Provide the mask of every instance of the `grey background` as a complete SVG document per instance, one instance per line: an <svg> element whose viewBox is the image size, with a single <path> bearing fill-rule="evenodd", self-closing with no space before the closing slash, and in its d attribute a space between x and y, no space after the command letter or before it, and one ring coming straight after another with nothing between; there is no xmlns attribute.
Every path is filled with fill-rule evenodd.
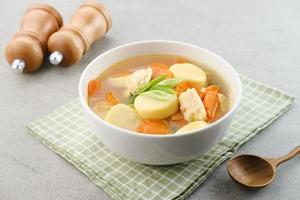
<svg viewBox="0 0 300 200"><path fill-rule="evenodd" d="M300 1L252 0L202 1L176 1L140 0L130 1L102 0L110 11L113 19L113 28L105 39L95 44L79 63L69 68L51 67L47 62L39 72L28 75L12 73L2 53L0 57L0 199L16 200L21 199L62 199L66 200L73 199L110 199L104 192L70 164L27 134L24 124L40 117L55 109L77 95L77 84L81 73L87 64L104 51L121 44L138 40L155 39L166 39L184 41L210 49L226 59L241 73L254 79L262 81L293 94L296 98L300 98L300 61L299 57L300 41ZM281 167L274 183L268 187L260 190L247 190L234 183L229 177L223 163L188 199L300 199L300 156ZM238 153L250 153L268 156L276 156L281 155L300 143L300 111L297 101L290 111L241 148ZM0 4L0 47L2 52L5 45L19 28L20 20L27 6L36 1L26 0L22 1L12 0L7 1L1 0ZM46 0L52 5L59 10L66 22L82 1L76 0Z"/></svg>

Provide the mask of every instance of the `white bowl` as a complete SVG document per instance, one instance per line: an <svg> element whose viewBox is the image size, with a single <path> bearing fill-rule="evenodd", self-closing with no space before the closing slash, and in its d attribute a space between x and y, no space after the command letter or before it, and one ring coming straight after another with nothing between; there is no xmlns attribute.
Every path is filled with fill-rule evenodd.
<svg viewBox="0 0 300 200"><path fill-rule="evenodd" d="M194 159L206 152L223 137L239 104L241 96L241 82L234 68L226 61L217 55L203 48L189 44L175 41L153 40L155 41L144 41L131 43L114 48L100 55L91 62L86 68L81 76L79 84L79 90L80 100L88 122L90 123L94 131L102 142L109 148L116 153L133 161L145 164L156 165L162 165L175 164ZM128 130L117 127L108 123L96 115L90 108L87 103L87 86L89 81L97 77L103 71L113 64L131 57L149 54L165 54L182 56L195 61L200 61L205 64L211 69L218 72L222 77L228 86L228 91L227 95L231 99L232 105L230 110L219 120L200 130L196 130L185 134L155 135L141 134Z"/></svg>

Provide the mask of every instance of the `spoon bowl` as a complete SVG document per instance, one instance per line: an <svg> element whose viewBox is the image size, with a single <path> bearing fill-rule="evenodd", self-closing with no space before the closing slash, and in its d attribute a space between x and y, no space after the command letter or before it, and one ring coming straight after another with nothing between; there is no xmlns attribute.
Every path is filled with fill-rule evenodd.
<svg viewBox="0 0 300 200"><path fill-rule="evenodd" d="M230 160L227 166L227 170L230 176L236 181L245 186L250 187L256 188L263 187L271 183L275 176L276 170L272 165L272 164L265 159L262 158L254 155L243 155L235 157L234 158Z"/></svg>
<svg viewBox="0 0 300 200"><path fill-rule="evenodd" d="M263 158L258 156L252 155L240 155L233 158L228 162L227 166L227 170L232 179L244 186L252 188L260 188L269 185L274 179L276 175L276 170L277 166L284 162L289 160L295 156L300 153L300 146L298 146L286 155L278 158Z"/></svg>

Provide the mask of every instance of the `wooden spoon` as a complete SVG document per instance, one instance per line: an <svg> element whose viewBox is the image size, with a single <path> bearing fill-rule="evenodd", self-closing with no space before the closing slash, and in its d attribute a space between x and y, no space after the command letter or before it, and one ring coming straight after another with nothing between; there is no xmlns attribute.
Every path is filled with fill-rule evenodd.
<svg viewBox="0 0 300 200"><path fill-rule="evenodd" d="M227 170L230 176L236 181L244 186L254 188L258 188L266 186L272 182L276 174L276 169L280 164L289 160L295 156L300 153L300 146L298 146L286 155L278 158L262 158L258 156L252 155L240 155L233 158L228 162L227 166Z"/></svg>

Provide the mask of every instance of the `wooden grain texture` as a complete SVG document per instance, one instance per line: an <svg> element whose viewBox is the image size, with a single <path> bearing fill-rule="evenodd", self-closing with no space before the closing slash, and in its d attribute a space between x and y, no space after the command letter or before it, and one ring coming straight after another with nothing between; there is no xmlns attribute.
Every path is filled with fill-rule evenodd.
<svg viewBox="0 0 300 200"><path fill-rule="evenodd" d="M79 61L83 55L87 52L90 47L95 41L100 40L111 27L111 20L110 16L104 6L94 1L87 1L86 3L82 4L72 17L69 23L61 28L58 32L54 33L48 40L48 49L50 53L57 51L61 52L64 56L64 57L61 63L64 66L68 66L75 63Z"/></svg>
<svg viewBox="0 0 300 200"><path fill-rule="evenodd" d="M44 57L47 51L46 44L47 46L47 41L51 34L58 30L61 26L63 22L61 17L59 13L52 7L46 4L32 4L27 10L25 14L22 19L20 31L16 33L14 37L8 44L5 49L5 55L8 62L10 64L16 59L21 59L25 61L26 66L24 72L31 72L35 71L40 68L43 62Z"/></svg>
<svg viewBox="0 0 300 200"><path fill-rule="evenodd" d="M298 146L290 152L284 156L276 158L263 158L253 155L240 155L233 158L228 162L227 166L227 170L229 174L234 180L243 185L247 187L256 188L264 187L271 183L276 175L276 170L277 166L289 160L294 157L300 153L300 146Z"/></svg>

